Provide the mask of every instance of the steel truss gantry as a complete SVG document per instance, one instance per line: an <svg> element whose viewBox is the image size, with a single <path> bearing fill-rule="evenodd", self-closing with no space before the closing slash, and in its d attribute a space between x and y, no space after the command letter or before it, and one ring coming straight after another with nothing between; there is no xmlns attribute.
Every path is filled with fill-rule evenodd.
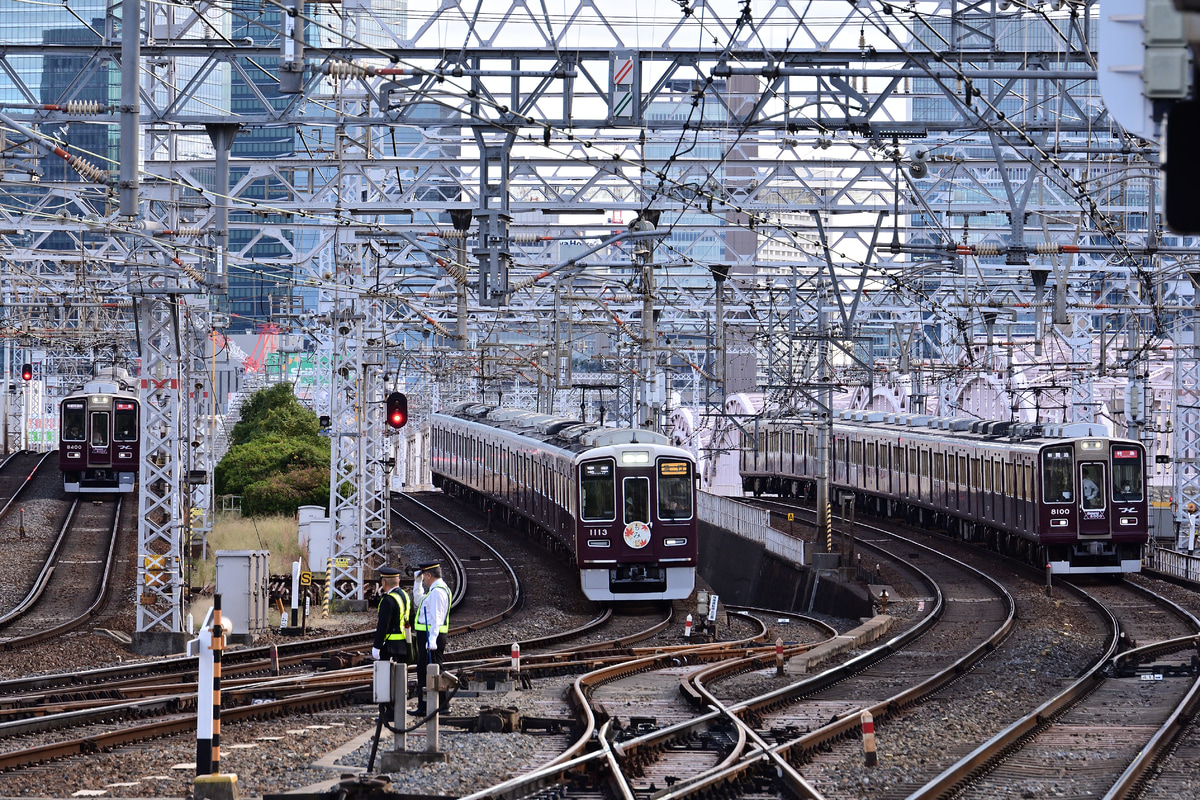
<svg viewBox="0 0 1200 800"><path fill-rule="evenodd" d="M562 17L547 17L520 0L483 6L447 0L428 10L342 9L339 18L299 5L304 52L278 39L220 37L243 12L212 3L154 8L142 21L137 218L120 215L122 196L102 152L52 180L30 182L57 129L80 120L116 126L129 101L78 106L80 87L106 82L128 56L115 23L82 44L5 43L10 59L55 54L79 59L79 79L49 98L19 70L0 74L0 96L42 101L7 105L11 181L0 184L0 248L12 275L37 276L36 299L67 295L82 263L96 269L110 301L128 302L125 271L146 268L219 294L225 276L266 279L283 270L323 331L316 336L334 367L329 399L336 433L330 513L357 532L337 585L361 586L360 566L378 557L378 422L370 416L386 373L404 387L439 385L447 399L540 384L551 375L572 407L588 382L611 381L622 408L645 407L657 371L674 371L682 388L698 373L709 408L719 410L731 385L768 388L779 409L793 406L824 379L847 391L895 380L913 386L916 401L966 414L1020 406L1050 419L1090 419L1109 413L1094 390L1100 339L1115 337L1108 367L1121 375L1146 375L1192 291L1181 291L1194 243L1161 233L1156 213L1157 148L1121 133L1096 95L1095 3L1071 3L1056 11L985 3L847 4L812 20L786 0L751 4L690 0L684 13L630 23L593 0L581 0ZM294 154L259 160L238 159L227 193L216 176L222 150L207 134L218 125L296 131ZM638 275L634 239L596 246L657 213L653 268ZM286 94L263 91L255 77L287 57ZM247 85L236 114L215 86ZM829 376L816 380L819 343L833 346ZM266 242L283 254L264 264L251 249ZM730 358L756 362L734 379ZM466 346L491 342L486 363ZM103 323L129 335L129 316ZM1054 358L1060 366L1035 374L1031 365ZM715 274L721 273L721 312L716 316ZM413 408L437 407L422 395Z"/></svg>

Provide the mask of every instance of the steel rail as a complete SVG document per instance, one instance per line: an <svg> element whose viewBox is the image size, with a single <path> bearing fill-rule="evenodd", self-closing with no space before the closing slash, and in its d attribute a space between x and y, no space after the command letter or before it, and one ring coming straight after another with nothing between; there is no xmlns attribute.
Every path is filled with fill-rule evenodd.
<svg viewBox="0 0 1200 800"><path fill-rule="evenodd" d="M111 592L110 579L114 565L122 499L116 496L104 568L95 598L88 608L79 615L56 626L39 632L0 641L0 647L8 650L50 639L74 629L91 619L106 602ZM58 554L70 531L80 500L76 498L37 579L32 589L22 601L0 619L0 627L7 626L28 612L39 600L55 570Z"/></svg>
<svg viewBox="0 0 1200 800"><path fill-rule="evenodd" d="M28 486L38 471L44 463L54 451L50 451L42 456L34 467L19 485L5 504L0 509L0 519L4 516L18 497ZM7 458L0 465L0 471L5 468L16 458L23 455L32 455L33 451L17 451Z"/></svg>
<svg viewBox="0 0 1200 800"><path fill-rule="evenodd" d="M522 605L524 600L519 579L510 563L490 544L483 539L429 506L410 496L406 500L421 508L425 512L431 514L492 553L498 564L502 565L510 583L513 594L512 603L497 615L450 630L460 632L471 631L494 624L511 616ZM465 567L457 556L450 552L446 545L426 530L425 536L452 559L459 582L455 590L452 606L456 608L468 596L469 590L467 584ZM409 518L402 515L393 507L392 511L418 530L424 530L422 526L416 524Z"/></svg>
<svg viewBox="0 0 1200 800"><path fill-rule="evenodd" d="M916 685L866 709L859 709L839 715L834 721L792 741L754 750L737 760L731 758L661 794L657 800L674 800L699 794L739 781L752 771L772 767L776 755L791 763L803 754L856 731L863 710L870 710L878 721L920 700L960 677L1009 635L1015 623L1016 602L1002 585L972 567L924 545L880 529L883 534L948 560L981 577L1007 606L1006 618L987 639L941 671ZM843 664L798 683L728 707L738 717L748 713L758 715L841 681L853 674L879 662L923 635L941 616L940 608L925 617L917 626ZM631 756L639 747L661 747L669 728L624 742L621 747ZM718 711L674 727L689 733L717 718ZM909 565L933 591L939 608L945 603L940 588L922 569ZM792 786L800 796L816 797L816 790L806 784ZM861 542L862 546L879 550L868 542Z"/></svg>
<svg viewBox="0 0 1200 800"><path fill-rule="evenodd" d="M0 770L7 770L51 761L70 756L91 754L136 742L187 732L195 729L196 722L194 714L170 720L161 720L86 737L18 750L0 754ZM258 718L293 712L299 709L321 709L348 702L351 692L343 689L312 692L288 698L221 710L222 722L253 718Z"/></svg>

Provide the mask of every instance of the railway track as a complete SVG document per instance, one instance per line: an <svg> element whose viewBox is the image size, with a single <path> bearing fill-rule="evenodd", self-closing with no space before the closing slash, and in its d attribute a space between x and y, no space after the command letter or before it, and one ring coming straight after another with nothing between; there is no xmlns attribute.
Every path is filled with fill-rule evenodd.
<svg viewBox="0 0 1200 800"><path fill-rule="evenodd" d="M1082 677L1024 714L990 739L966 753L910 796L913 800L946 797L991 797L1003 786L1035 797L1045 793L1117 798L1138 796L1162 771L1160 766L1174 747L1196 742L1194 716L1200 706L1200 689L1194 676L1200 667L1195 653L1200 642L1200 621L1174 603L1131 582L1078 579L1071 586L1060 580L1056 593L1069 589L1084 594L1089 602L1109 618L1109 642ZM1086 770L1072 760L1080 752L1088 754ZM767 500L763 505L793 509L790 505ZM1149 643L1144 647L1122 652L1136 643Z"/></svg>
<svg viewBox="0 0 1200 800"><path fill-rule="evenodd" d="M443 574L452 590L452 633L489 626L507 618L521 608L523 600L520 584L512 567L497 550L477 534L450 519L430 505L406 494L392 495L400 500L392 505L393 514L429 540L443 555ZM460 621L465 617L470 621L464 624Z"/></svg>
<svg viewBox="0 0 1200 800"><path fill-rule="evenodd" d="M39 469L52 453L43 454L30 451L19 451L6 458L0 466L0 518L5 515L16 499L34 477Z"/></svg>
<svg viewBox="0 0 1200 800"><path fill-rule="evenodd" d="M1192 654L1200 640L1200 621L1165 598L1132 584L1102 584L1079 589L1112 615L1113 635L1110 647L1086 674L952 766L912 796L912 800L929 800L933 798L994 796L996 785L1019 787L1022 791L1111 798L1132 797L1142 778L1172 742L1182 715L1194 709L1200 688ZM1125 640L1151 634L1160 642L1126 654L1119 653L1122 632ZM1086 754L1086 767L1064 764L1063 752Z"/></svg>
<svg viewBox="0 0 1200 800"><path fill-rule="evenodd" d="M110 593L110 577L113 569L122 499L114 495L100 499L76 498L30 591L16 607L0 617L0 648L11 649L32 645L74 630L89 621L106 603Z"/></svg>
<svg viewBox="0 0 1200 800"><path fill-rule="evenodd" d="M689 652L662 654L599 669L575 681L580 704L595 704L594 723L584 729L578 742L548 767L471 797L525 797L556 788L571 787L571 797L708 796L715 792L732 792L731 796L819 796L792 764L856 731L863 707L873 707L880 718L918 702L992 651L1007 634L1014 620L1013 600L1002 587L966 565L927 551L924 571L910 567L914 580L928 596L924 615L911 628L829 670L814 675L790 674L777 679L772 649L727 651L727 643L696 648ZM742 699L720 698L707 686L707 682L744 672L759 672L763 681L777 680L779 688ZM588 789L582 775L597 772L606 776L604 790ZM919 642L937 632L939 642L956 643L933 653ZM585 754L583 739L599 731L600 749ZM615 708L630 708L628 724L609 715ZM617 728L622 730L621 741L606 744ZM702 709L688 708L684 698L692 698ZM621 699L634 694L632 706ZM990 609L981 620L979 607Z"/></svg>

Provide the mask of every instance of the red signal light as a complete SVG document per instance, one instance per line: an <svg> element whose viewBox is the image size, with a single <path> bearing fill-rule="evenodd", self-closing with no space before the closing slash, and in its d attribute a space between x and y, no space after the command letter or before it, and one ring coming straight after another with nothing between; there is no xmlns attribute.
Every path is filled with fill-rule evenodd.
<svg viewBox="0 0 1200 800"><path fill-rule="evenodd" d="M31 364L27 363L22 366L21 376L24 381L31 381L33 378L33 369Z"/></svg>
<svg viewBox="0 0 1200 800"><path fill-rule="evenodd" d="M393 392L387 396L386 405L386 411L387 423L390 427L398 429L406 424L408 416L407 397L403 393L397 392Z"/></svg>

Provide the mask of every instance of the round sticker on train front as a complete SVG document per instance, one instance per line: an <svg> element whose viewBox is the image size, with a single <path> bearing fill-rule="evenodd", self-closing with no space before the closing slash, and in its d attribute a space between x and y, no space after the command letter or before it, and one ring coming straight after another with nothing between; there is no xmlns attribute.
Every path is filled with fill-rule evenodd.
<svg viewBox="0 0 1200 800"><path fill-rule="evenodd" d="M651 536L651 532L649 527L645 522L635 521L627 525L624 530L624 540L631 547L635 549L640 549L644 547L649 543Z"/></svg>

